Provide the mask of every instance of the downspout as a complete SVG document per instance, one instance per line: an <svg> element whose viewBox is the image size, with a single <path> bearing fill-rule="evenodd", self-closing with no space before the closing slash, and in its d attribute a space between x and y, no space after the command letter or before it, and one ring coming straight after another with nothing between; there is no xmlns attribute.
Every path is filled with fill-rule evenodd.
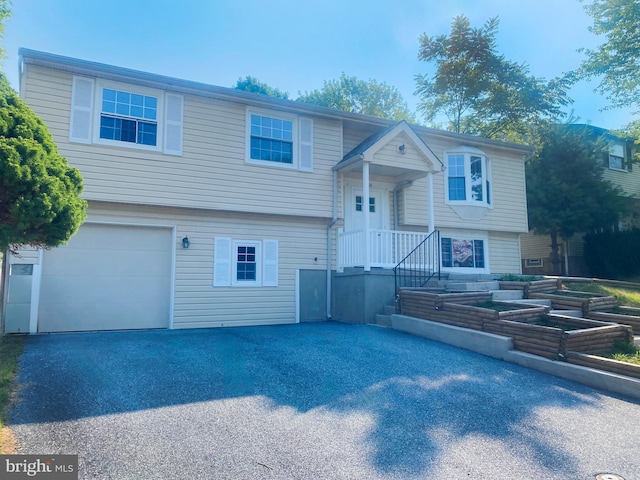
<svg viewBox="0 0 640 480"><path fill-rule="evenodd" d="M326 315L328 321L332 318L331 309L332 296L331 293L332 284L331 280L332 270L332 228L337 221L337 211L338 189L338 182L337 171L333 170L333 195L332 216L332 220L327 226L327 261L326 284L327 291L326 296L327 301L326 306Z"/></svg>
<svg viewBox="0 0 640 480"><path fill-rule="evenodd" d="M565 245L564 253L565 267L565 276L570 276L569 271L569 243L568 239L564 239Z"/></svg>

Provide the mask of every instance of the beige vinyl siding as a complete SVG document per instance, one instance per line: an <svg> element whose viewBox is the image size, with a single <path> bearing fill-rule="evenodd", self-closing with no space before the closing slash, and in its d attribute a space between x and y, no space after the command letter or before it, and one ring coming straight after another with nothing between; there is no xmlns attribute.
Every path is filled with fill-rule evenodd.
<svg viewBox="0 0 640 480"><path fill-rule="evenodd" d="M511 233L489 232L489 257L491 273L502 273L521 274L520 250L519 235Z"/></svg>
<svg viewBox="0 0 640 480"><path fill-rule="evenodd" d="M245 163L246 110L244 105L192 95L184 95L184 139L182 156L169 155L123 146L88 145L68 142L72 75L27 64L25 87L27 103L44 119L52 132L60 152L73 165L80 169L85 181L84 197L91 200L167 206L329 218L332 210L332 168L341 157L341 122L332 120L314 119L314 169L312 173L289 169ZM121 89L126 90L128 84L121 84Z"/></svg>
<svg viewBox="0 0 640 480"><path fill-rule="evenodd" d="M402 133L393 139L373 155L373 162L377 165L382 165L421 171L425 171L428 166L427 160L422 157L413 145L413 143L406 134ZM405 154L399 154L398 147L404 144L406 148Z"/></svg>
<svg viewBox="0 0 640 480"><path fill-rule="evenodd" d="M190 328L288 323L295 322L295 281L297 269L326 269L326 223L301 218L262 216L242 214L213 214L199 211L170 208L121 206L91 202L89 208L88 221L98 222L172 226L176 228L175 284L174 309L174 328ZM279 283L277 287L213 287L214 241L215 237L227 237L237 240L256 240L273 239L278 240ZM182 248L181 241L184 236L189 236L190 246L187 250Z"/></svg>
<svg viewBox="0 0 640 480"><path fill-rule="evenodd" d="M622 188L625 195L636 198L640 198L640 166L636 164L630 172L628 171L615 170L605 167L603 175L604 179L608 180Z"/></svg>
<svg viewBox="0 0 640 480"><path fill-rule="evenodd" d="M526 195L523 160L500 157L496 155L490 155L491 165L491 192L492 208L474 207L482 210L486 213L482 218L475 220L462 219L453 208L445 203L445 193L446 171L433 174L435 225L440 228L455 228L460 226L461 222L468 228L473 228L481 230L504 231L523 233L527 231ZM403 206L404 224L426 226L428 222L427 179L419 179L410 187L403 191Z"/></svg>

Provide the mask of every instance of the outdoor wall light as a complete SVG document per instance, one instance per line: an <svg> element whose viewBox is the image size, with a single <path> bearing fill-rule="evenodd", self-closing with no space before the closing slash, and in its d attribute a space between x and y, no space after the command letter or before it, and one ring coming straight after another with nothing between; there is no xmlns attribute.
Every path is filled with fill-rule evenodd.
<svg viewBox="0 0 640 480"><path fill-rule="evenodd" d="M182 246L184 249L188 249L190 245L190 242L187 236L185 236L182 240Z"/></svg>
<svg viewBox="0 0 640 480"><path fill-rule="evenodd" d="M403 156L406 152L406 146L403 144L402 144L398 146L398 150Z"/></svg>

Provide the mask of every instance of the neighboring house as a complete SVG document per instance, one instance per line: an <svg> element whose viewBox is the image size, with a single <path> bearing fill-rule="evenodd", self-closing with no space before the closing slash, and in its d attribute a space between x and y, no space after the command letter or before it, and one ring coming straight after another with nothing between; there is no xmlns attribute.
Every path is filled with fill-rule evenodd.
<svg viewBox="0 0 640 480"><path fill-rule="evenodd" d="M62 155L82 172L89 207L86 221L65 246L43 251L24 251L21 257L11 257L5 316L5 330L39 332L151 328L190 328L289 323L330 318L355 322L368 321L394 298L393 267L431 232L439 231L442 253L436 260L444 273L520 273L520 234L527 232L524 163L532 151L528 147L416 126L307 104L39 52L21 49L21 95L49 127Z"/></svg>
<svg viewBox="0 0 640 480"><path fill-rule="evenodd" d="M603 152L602 160L604 168L603 178L621 187L628 199L629 213L614 227L623 230L640 227L640 168L635 167L632 163L633 142L616 136L605 129L589 125L577 124L571 127L578 129L586 129L591 138L601 139L609 146ZM531 232L521 237L522 264L523 274L554 274L550 257L551 251L549 235L535 235ZM586 276L590 275L583 257L584 243L584 233L575 235L566 242L559 239L563 275Z"/></svg>

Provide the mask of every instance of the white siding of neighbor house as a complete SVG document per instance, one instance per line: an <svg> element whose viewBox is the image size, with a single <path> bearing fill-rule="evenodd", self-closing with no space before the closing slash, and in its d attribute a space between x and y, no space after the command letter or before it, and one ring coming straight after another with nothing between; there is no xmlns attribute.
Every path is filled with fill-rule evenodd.
<svg viewBox="0 0 640 480"><path fill-rule="evenodd" d="M127 147L74 143L69 142L70 103L72 90L72 74L32 65L26 65L24 99L45 122L54 136L60 152L73 165L79 168L85 180L84 198L91 200L178 207L330 218L332 209L332 167L342 158L341 122L313 118L313 172L245 163L246 107L240 104L191 95L184 95L183 155L179 156ZM124 82L121 86L125 91L128 85Z"/></svg>
<svg viewBox="0 0 640 480"><path fill-rule="evenodd" d="M326 226L322 222L297 218L282 218L241 214L213 214L195 210L170 208L121 206L91 202L89 209L87 221L94 222L172 226L176 227L175 287L174 310L174 328L190 328L287 323L295 323L295 281L297 269L313 269L324 270L326 266ZM235 240L256 240L273 239L278 240L279 275L277 287L213 287L214 251L214 241L216 237L229 237ZM188 249L182 249L181 240L187 235L191 243Z"/></svg>
<svg viewBox="0 0 640 480"><path fill-rule="evenodd" d="M22 246L17 252L17 254L8 253L6 257L9 264L40 264L40 259L39 250L35 248L28 246Z"/></svg>

